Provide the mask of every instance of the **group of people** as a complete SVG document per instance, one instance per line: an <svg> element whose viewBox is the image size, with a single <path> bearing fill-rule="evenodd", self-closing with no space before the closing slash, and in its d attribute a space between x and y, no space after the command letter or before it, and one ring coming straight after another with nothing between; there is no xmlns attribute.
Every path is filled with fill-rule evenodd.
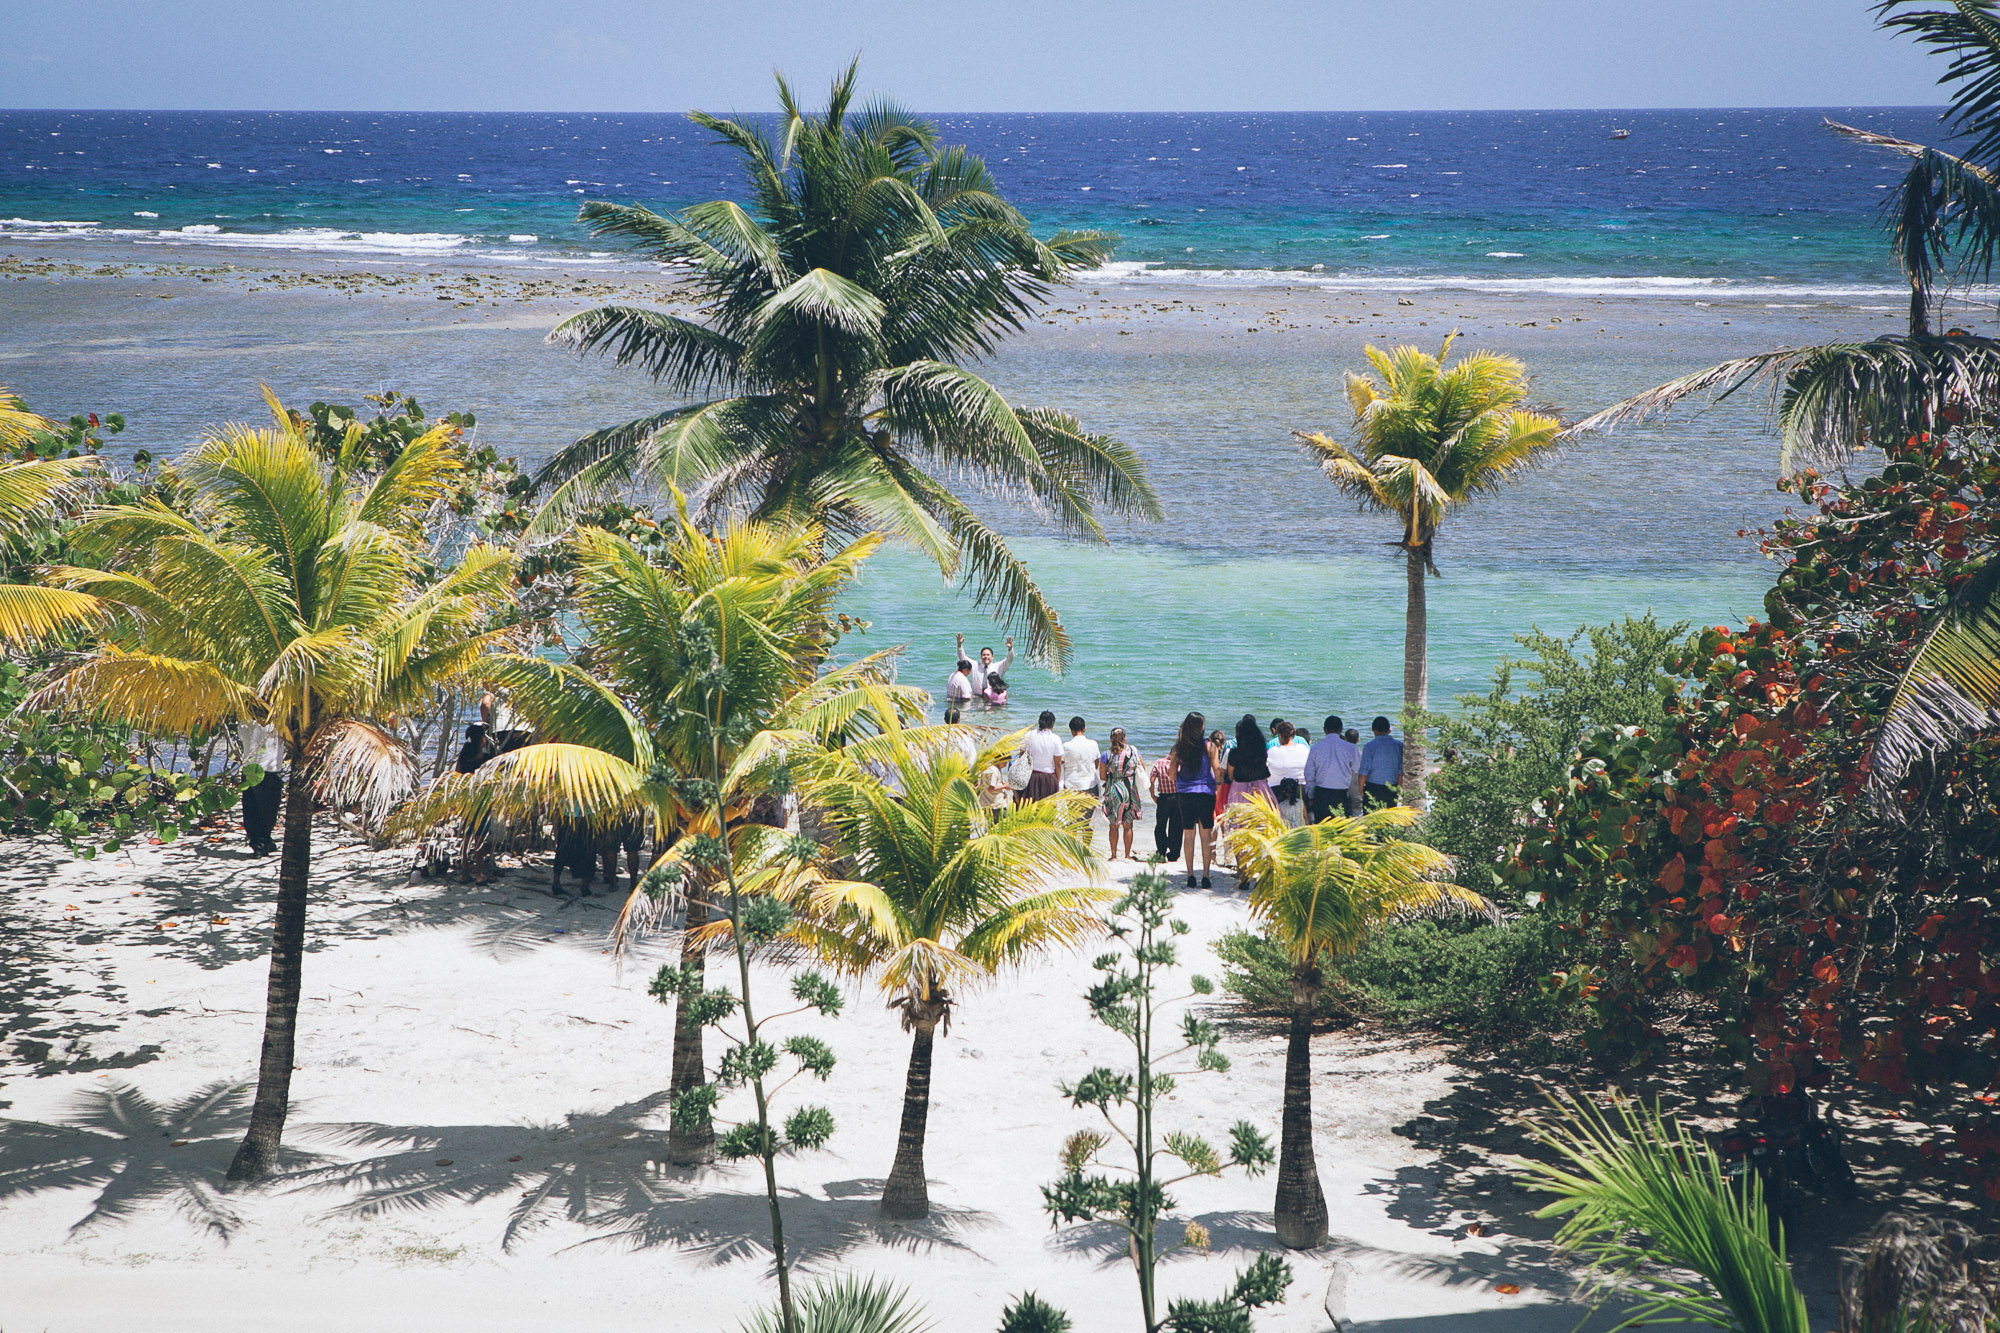
<svg viewBox="0 0 2000 1333"><path fill-rule="evenodd" d="M1371 806L1398 804L1404 747L1386 717L1375 717L1366 743L1335 714L1323 719L1321 736L1313 741L1284 717L1271 719L1268 730L1248 713L1235 724L1233 738L1209 728L1203 713L1188 713L1167 753L1148 765L1121 726L1110 730L1107 749L1090 736L1084 716L1070 717L1067 737L1057 734L1055 713L1044 709L1010 763L988 765L978 776L982 804L990 809L1044 799L1064 790L1093 794L1107 825L1110 859L1134 858L1135 829L1148 798L1154 803L1154 853L1168 862L1182 861L1188 887L1212 887L1217 819L1229 806L1257 798L1269 802L1289 825L1298 826L1337 815L1358 815ZM990 652L976 665L961 655L954 679L980 668L989 682L994 674ZM954 724L964 718L964 696L949 694L944 720Z"/></svg>

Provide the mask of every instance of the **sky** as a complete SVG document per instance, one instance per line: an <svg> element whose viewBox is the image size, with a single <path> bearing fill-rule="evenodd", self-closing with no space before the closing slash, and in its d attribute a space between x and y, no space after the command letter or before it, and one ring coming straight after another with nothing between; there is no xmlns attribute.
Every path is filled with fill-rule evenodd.
<svg viewBox="0 0 2000 1333"><path fill-rule="evenodd" d="M1943 101L1934 81L1943 63L1874 28L1866 0L954 0L389 0L0 0L0 108L591 111L767 110L774 106L771 73L780 69L815 100L824 82L853 54L863 57L863 85L922 111L1351 110L1927 105Z"/></svg>

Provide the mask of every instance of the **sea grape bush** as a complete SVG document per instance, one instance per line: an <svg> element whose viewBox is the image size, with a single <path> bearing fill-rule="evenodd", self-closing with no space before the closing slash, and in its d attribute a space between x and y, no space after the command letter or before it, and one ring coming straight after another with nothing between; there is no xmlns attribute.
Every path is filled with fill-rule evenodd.
<svg viewBox="0 0 2000 1333"><path fill-rule="evenodd" d="M1824 1087L1838 1078L1943 1095L1958 1129L1927 1147L2000 1197L2000 1124L1988 1109L2000 1084L2000 899L2000 736L1989 731L1911 771L1884 813L1865 794L1871 741L1901 675L1934 615L1992 548L2000 518L2000 449L1984 434L1913 438L1892 451L1881 474L1834 487L1808 475L1792 487L1816 509L1778 523L1761 545L1786 566L1766 600L1766 619L1701 633L1679 665L1692 684L1662 732L1602 728L1587 738L1566 783L1533 817L1508 876L1523 893L1539 893L1572 910L1600 948L1595 962L1558 980L1589 1000L1595 1020L1587 1039L1604 1054L1634 1054L1661 1040L1648 1011L1662 993L1685 986L1714 1000L1717 1039L1743 1061L1753 1093Z"/></svg>

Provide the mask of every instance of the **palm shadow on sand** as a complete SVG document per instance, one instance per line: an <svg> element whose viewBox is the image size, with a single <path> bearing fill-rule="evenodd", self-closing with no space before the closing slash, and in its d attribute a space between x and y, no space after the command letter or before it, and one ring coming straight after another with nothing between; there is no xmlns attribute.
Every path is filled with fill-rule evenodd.
<svg viewBox="0 0 2000 1333"><path fill-rule="evenodd" d="M512 1197L501 1241L503 1250L559 1218L591 1233L578 1244L617 1244L641 1249L672 1245L723 1263L769 1253L769 1215L765 1195L703 1188L703 1171L669 1165L663 1113L670 1096L663 1091L601 1112L575 1112L550 1125L401 1126L358 1124L314 1126L314 1131L360 1147L393 1149L375 1156L299 1172L289 1179L303 1189L352 1193L332 1209L335 1216L364 1219ZM889 1223L878 1216L879 1181L832 1182L825 1199L790 1191L783 1200L788 1254L798 1264L831 1259L870 1242L908 1249L965 1248L957 1233L986 1224L984 1213L943 1209L921 1224Z"/></svg>
<svg viewBox="0 0 2000 1333"><path fill-rule="evenodd" d="M130 1087L93 1089L78 1095L70 1113L55 1123L0 1119L0 1200L52 1189L95 1188L99 1191L89 1211L69 1228L72 1236L102 1223L126 1220L152 1201L167 1200L195 1226L226 1242L242 1223L224 1193L224 1175L249 1121L250 1093L245 1085L217 1082L165 1105ZM308 1169L323 1159L289 1147L280 1160L288 1170Z"/></svg>

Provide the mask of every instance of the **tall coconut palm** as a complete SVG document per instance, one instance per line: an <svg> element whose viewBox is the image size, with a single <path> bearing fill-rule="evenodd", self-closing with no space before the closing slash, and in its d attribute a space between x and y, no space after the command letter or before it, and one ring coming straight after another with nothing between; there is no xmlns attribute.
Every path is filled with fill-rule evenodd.
<svg viewBox="0 0 2000 1333"><path fill-rule="evenodd" d="M680 510L666 547L653 558L626 539L589 527L575 533L576 611L589 635L589 667L527 655L503 655L486 665L487 678L509 690L510 703L535 729L537 741L441 782L400 816L402 826L421 827L448 819L576 817L602 827L632 817L653 822L662 866L682 869L682 969L699 977L705 972L710 918L721 881L715 865L682 863L685 849L718 833L718 816L732 831L744 825L756 797L768 790L771 761L789 746L840 741L869 728L872 717L916 717L925 701L919 691L893 685L890 654L876 654L822 673L838 637L831 605L880 542L872 535L825 554L823 531L815 526L748 520L705 534ZM677 1006L671 1092L683 1094L704 1082L701 1021L686 997L701 988L689 986ZM669 1152L682 1163L706 1162L714 1153L713 1125L704 1117L673 1121ZM618 917L617 938L660 923L669 900L635 884ZM713 768L719 772L719 793L706 790Z"/></svg>
<svg viewBox="0 0 2000 1333"><path fill-rule="evenodd" d="M795 904L794 934L812 954L853 975L874 974L912 1040L897 1148L880 1206L890 1218L920 1218L930 1212L924 1158L935 1035L948 1032L957 988L1046 948L1071 946L1103 928L1099 907L1116 895L1097 886L1103 871L1088 839L1088 795L1072 792L1015 807L991 820L980 807L974 779L981 760L969 760L949 741L919 732L891 749L878 745L823 752L807 764L801 797L826 813L850 879L820 881ZM979 759L1001 760L1010 750L1003 744Z"/></svg>
<svg viewBox="0 0 2000 1333"><path fill-rule="evenodd" d="M761 517L812 518L836 536L878 530L927 554L1005 620L1024 623L1032 651L1060 668L1069 645L1058 616L1006 543L946 482L962 480L1039 506L1058 532L1104 540L1099 510L1158 517L1158 502L1133 451L1054 408L1015 406L958 360L987 354L1058 282L1108 256L1109 237L1065 231L1043 241L1001 196L980 158L940 145L931 126L884 102L853 111L855 67L835 79L825 112L807 116L781 78L782 117L775 139L752 120L691 116L741 157L751 201L710 201L670 215L631 205L587 203L580 214L596 235L622 238L672 268L696 308L694 318L633 306L605 306L564 319L550 340L648 370L667 392L691 401L583 437L553 457L536 479L552 489L538 525L552 531L590 495L639 480L697 494L705 514L740 506Z"/></svg>
<svg viewBox="0 0 2000 1333"><path fill-rule="evenodd" d="M457 465L444 427L421 437L380 474L366 473L353 458L320 459L273 399L274 428L227 427L178 461L192 494L184 512L154 500L98 508L82 514L71 542L103 568L55 568L49 581L92 599L107 622L90 654L37 695L37 706L73 709L144 731L183 735L251 721L276 729L288 761L264 1037L249 1130L228 1171L232 1180L257 1180L275 1168L288 1108L308 909L314 781L329 762L370 751L378 764L408 761L387 720L438 684L464 679L502 637L490 619L509 600L514 562L508 552L478 544L436 582L423 583L420 521L452 482Z"/></svg>
<svg viewBox="0 0 2000 1333"><path fill-rule="evenodd" d="M1313 1143L1310 1036L1315 1005L1324 983L1325 965L1334 957L1354 952L1372 931L1401 917L1459 907L1488 909L1484 899L1445 880L1450 858L1430 848L1392 835L1417 820L1417 812L1402 806L1379 809L1359 818L1339 817L1297 828L1289 827L1270 803L1254 800L1232 808L1226 841L1244 877L1255 882L1249 905L1293 966L1293 1006L1288 1047L1275 1212L1277 1239L1292 1248L1314 1248L1327 1238L1328 1213L1317 1171Z"/></svg>
<svg viewBox="0 0 2000 1333"><path fill-rule="evenodd" d="M1439 574L1433 555L1435 537L1446 516L1469 501L1497 489L1555 449L1561 425L1553 418L1526 410L1527 372L1520 360L1479 350L1446 365L1457 335L1453 333L1435 356L1408 345L1384 352L1371 345L1364 350L1376 376L1346 375L1347 395L1353 410L1353 447L1319 433L1293 432L1317 458L1325 475L1365 507L1394 515L1402 523L1407 587L1404 677L1404 715L1411 720L1428 708L1426 577ZM1412 725L1405 736L1402 798L1413 803L1421 800L1426 750L1421 730Z"/></svg>

